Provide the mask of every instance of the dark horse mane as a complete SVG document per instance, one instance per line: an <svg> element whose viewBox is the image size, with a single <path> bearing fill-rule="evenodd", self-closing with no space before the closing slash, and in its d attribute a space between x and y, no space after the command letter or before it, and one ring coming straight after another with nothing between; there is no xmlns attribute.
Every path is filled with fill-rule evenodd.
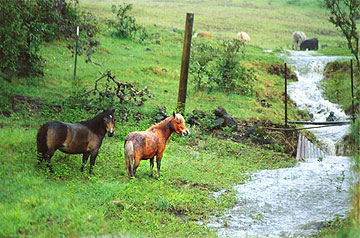
<svg viewBox="0 0 360 238"><path fill-rule="evenodd" d="M105 134L106 132L105 124L103 122L103 118L108 115L112 115L113 117L113 111L109 109L105 111L104 111L93 118L85 121L81 121L80 124L84 125L87 127L96 134L99 135Z"/></svg>

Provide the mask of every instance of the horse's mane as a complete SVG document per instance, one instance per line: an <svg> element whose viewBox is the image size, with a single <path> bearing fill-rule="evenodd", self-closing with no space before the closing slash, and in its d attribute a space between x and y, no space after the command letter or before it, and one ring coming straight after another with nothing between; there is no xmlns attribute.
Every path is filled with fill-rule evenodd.
<svg viewBox="0 0 360 238"><path fill-rule="evenodd" d="M167 123L171 122L171 120L172 116L168 117L163 120L157 124L152 126L147 129L148 130L150 130L154 128L163 128Z"/></svg>
<svg viewBox="0 0 360 238"><path fill-rule="evenodd" d="M105 127L103 120L104 116L111 115L114 113L112 111L108 109L109 110L104 111L92 118L88 120L80 122L82 124L89 128L92 131L97 134L101 133L101 131L103 131Z"/></svg>
<svg viewBox="0 0 360 238"><path fill-rule="evenodd" d="M155 125L151 126L148 130L150 130L154 128L164 128L168 127L168 124L172 121L173 117L174 116L169 116L171 117L168 117L162 121ZM175 118L178 119L185 121L184 120L184 119L182 115L180 114L175 114Z"/></svg>

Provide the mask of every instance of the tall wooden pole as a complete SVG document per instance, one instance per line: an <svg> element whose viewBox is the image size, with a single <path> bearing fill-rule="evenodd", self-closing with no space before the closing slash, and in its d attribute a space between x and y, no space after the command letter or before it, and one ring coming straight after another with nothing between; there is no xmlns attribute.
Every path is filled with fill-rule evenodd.
<svg viewBox="0 0 360 238"><path fill-rule="evenodd" d="M352 101L352 119L355 124L355 112L354 99L353 80L353 61L351 58L351 85Z"/></svg>
<svg viewBox="0 0 360 238"><path fill-rule="evenodd" d="M288 104L287 101L287 65L288 64L284 63L284 70L285 86L285 96L284 94L285 98L285 127L288 127L288 119L287 104Z"/></svg>
<svg viewBox="0 0 360 238"><path fill-rule="evenodd" d="M192 31L194 18L194 14L190 13L187 13L186 18L185 31L184 42L182 59L181 66L180 78L179 89L177 107L177 111L183 113L184 113L185 109L186 97L187 85L189 66L190 56L190 52L192 35Z"/></svg>

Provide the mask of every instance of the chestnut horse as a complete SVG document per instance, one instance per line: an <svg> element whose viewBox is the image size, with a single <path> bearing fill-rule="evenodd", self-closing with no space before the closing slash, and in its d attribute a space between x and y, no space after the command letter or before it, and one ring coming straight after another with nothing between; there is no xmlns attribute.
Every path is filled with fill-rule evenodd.
<svg viewBox="0 0 360 238"><path fill-rule="evenodd" d="M104 137L107 131L109 137L113 137L115 124L114 111L112 110L106 110L91 119L74 124L57 121L50 121L40 127L37 136L37 150L39 154L39 163L45 160L51 173L54 173L50 162L51 158L57 149L68 154L83 154L81 172L83 169L90 155L90 166L89 173L92 174L92 167L94 166L96 158Z"/></svg>
<svg viewBox="0 0 360 238"><path fill-rule="evenodd" d="M198 32L200 33L196 33L192 36L193 38L200 37L211 37L211 33L207 32Z"/></svg>
<svg viewBox="0 0 360 238"><path fill-rule="evenodd" d="M157 169L157 178L161 177L160 176L160 170L161 162L167 141L170 136L174 132L180 135L185 136L189 135L189 131L185 125L185 121L182 115L173 113L172 116L165 119L158 124L149 128L146 131L132 132L126 136L124 145L125 161L125 166L129 177L135 176L136 170L139 165L141 160L150 159L150 177L153 176L152 172L154 164L154 158L156 155Z"/></svg>

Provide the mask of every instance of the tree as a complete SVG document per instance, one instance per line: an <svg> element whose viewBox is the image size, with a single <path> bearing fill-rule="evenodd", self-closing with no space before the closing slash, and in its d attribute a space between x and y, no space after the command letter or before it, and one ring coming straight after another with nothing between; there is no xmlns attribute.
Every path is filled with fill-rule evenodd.
<svg viewBox="0 0 360 238"><path fill-rule="evenodd" d="M61 13L65 5L65 0L52 0L54 3L54 8L57 14L60 15L61 15Z"/></svg>
<svg viewBox="0 0 360 238"><path fill-rule="evenodd" d="M358 74L360 75L359 49L359 32L357 28L356 21L360 20L360 0L324 0L327 8L330 12L330 16L329 21L339 28L342 32L346 38L348 43L348 47L355 58L357 67Z"/></svg>

